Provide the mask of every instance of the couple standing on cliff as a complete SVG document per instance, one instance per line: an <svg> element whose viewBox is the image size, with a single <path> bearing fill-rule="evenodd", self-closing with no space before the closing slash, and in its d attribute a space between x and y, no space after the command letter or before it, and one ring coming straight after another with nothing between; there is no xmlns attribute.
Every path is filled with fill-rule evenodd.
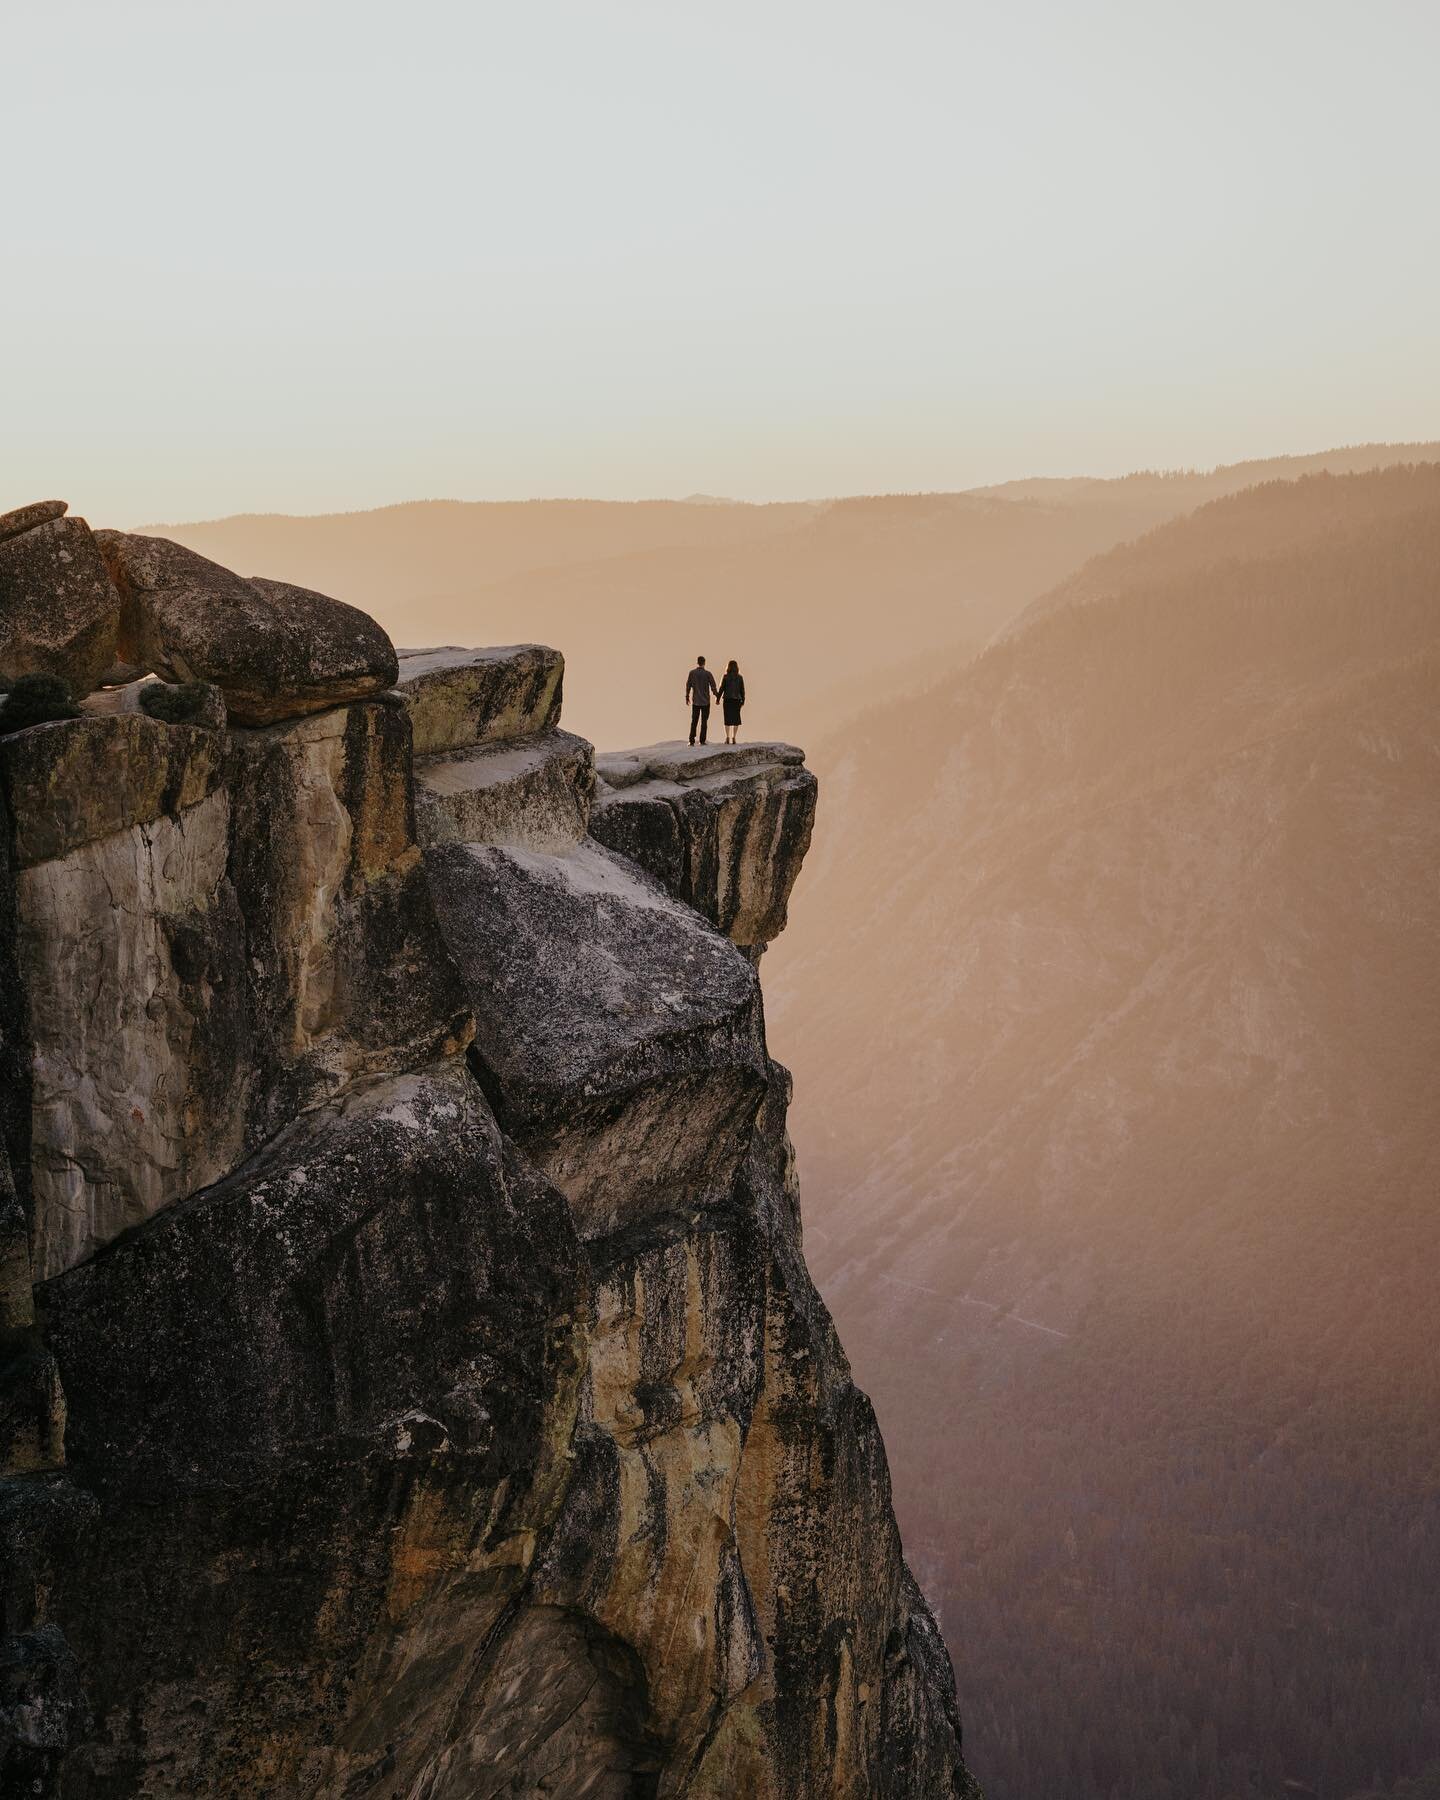
<svg viewBox="0 0 1440 1800"><path fill-rule="evenodd" d="M730 660L725 674L717 687L703 655L699 655L686 683L685 698L691 706L690 744L700 743L706 744L710 708L712 696L721 699L727 744L738 744L738 733L745 696L745 685L735 660Z"/></svg>

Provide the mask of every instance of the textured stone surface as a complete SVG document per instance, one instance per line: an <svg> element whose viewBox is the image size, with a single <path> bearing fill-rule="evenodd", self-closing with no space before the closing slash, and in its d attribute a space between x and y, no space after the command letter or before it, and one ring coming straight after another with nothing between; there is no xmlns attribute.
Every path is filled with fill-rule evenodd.
<svg viewBox="0 0 1440 1800"><path fill-rule="evenodd" d="M595 837L638 863L745 949L758 952L785 928L789 898L811 839L818 785L803 763L803 753L791 746L763 744L712 748L665 744L647 750L612 753L597 758L597 789L589 827Z"/></svg>
<svg viewBox="0 0 1440 1800"><path fill-rule="evenodd" d="M447 648L400 653L398 690L411 716L416 756L421 756L548 731L558 723L561 708L564 664L560 652L538 644L482 649Z"/></svg>
<svg viewBox="0 0 1440 1800"><path fill-rule="evenodd" d="M567 1195L583 1237L607 1233L656 1205L705 1201L723 1192L755 1113L764 1081L763 1025L755 973L727 942L625 860L591 843L565 855L459 844L436 846L426 856L437 911L477 1015L477 1056L503 1124Z"/></svg>
<svg viewBox="0 0 1440 1800"><path fill-rule="evenodd" d="M537 1544L561 1496L584 1356L586 1308L582 1274L563 1201L507 1148L463 1063L378 1083L293 1124L260 1159L42 1289L45 1319L72 1392L73 1471L99 1498L98 1527L58 1578L51 1611L63 1620L104 1732L69 1758L64 1794L264 1795L468 1792L442 1783L454 1740L468 1734L487 1644L517 1606Z"/></svg>
<svg viewBox="0 0 1440 1800"><path fill-rule="evenodd" d="M5 541L48 521L62 517L68 511L68 503L60 500L48 500L33 503L0 515L0 543Z"/></svg>
<svg viewBox="0 0 1440 1800"><path fill-rule="evenodd" d="M86 713L79 719L53 722L0 739L0 774L13 814L17 863L23 870L129 829L184 812L210 795L225 777L226 746L214 733L190 727L168 727L134 710L122 716Z"/></svg>
<svg viewBox="0 0 1440 1800"><path fill-rule="evenodd" d="M122 713L40 728L9 741L0 758L16 820L21 963L30 996L34 1043L33 1252L37 1279L71 1265L123 1230L222 1175L293 1115L357 1080L420 1063L469 1038L468 1012L438 934L413 833L406 720L394 703L367 703L260 732L225 735Z"/></svg>
<svg viewBox="0 0 1440 1800"><path fill-rule="evenodd" d="M194 725L213 730L224 730L229 720L223 695L217 686L204 682L171 684L156 680L137 682L134 689L123 689L122 693L134 692L138 710L167 724Z"/></svg>
<svg viewBox="0 0 1440 1800"><path fill-rule="evenodd" d="M11 888L0 880L0 1058L22 1092L0 1111L16 1182L0 1181L0 1451L0 1787L51 1800L466 1800L513 1795L705 1800L968 1796L946 1653L901 1558L880 1436L804 1267L784 1074L767 1059L756 969L732 941L636 863L586 836L590 747L555 730L547 698L465 713L468 730L533 729L411 761L412 707L393 695L259 730L161 725L122 690L90 702L82 719L21 734L0 755L20 855ZM756 813L805 773L791 759L750 759L679 785L749 781ZM644 770L624 791L650 807L656 775Z"/></svg>
<svg viewBox="0 0 1440 1800"><path fill-rule="evenodd" d="M120 598L107 572L94 536L83 519L52 516L6 538L0 533L0 676L9 682L26 673L54 673L64 678L77 698L97 687L114 662L120 618Z"/></svg>
<svg viewBox="0 0 1440 1800"><path fill-rule="evenodd" d="M31 1081L31 1053L25 991L20 971L17 911L8 809L0 793L0 1477L57 1468L64 1462L65 1406L54 1361L35 1329L28 1220Z"/></svg>
<svg viewBox="0 0 1440 1800"><path fill-rule="evenodd" d="M778 763L796 768L804 766L804 751L795 746L777 742L757 742L740 745L690 745L681 739L636 749L601 752L596 755L597 776L610 787L621 788L651 781L689 782L716 775L731 775L741 770L763 769Z"/></svg>
<svg viewBox="0 0 1440 1800"><path fill-rule="evenodd" d="M0 780L0 1197L27 1205L30 1132L31 1053L27 1001L18 958L18 924L14 881L13 824L4 782ZM28 1308L28 1291L21 1301Z"/></svg>
<svg viewBox="0 0 1440 1800"><path fill-rule="evenodd" d="M421 845L455 841L521 845L538 850L561 850L578 842L586 832L594 783L591 746L583 740L554 729L532 737L479 745L470 749L417 759L415 770L417 822Z"/></svg>
<svg viewBox="0 0 1440 1800"><path fill-rule="evenodd" d="M97 1511L93 1497L73 1485L63 1474L0 1477L0 1688L0 1793L47 1797L57 1793L56 1778L71 1747L96 1727L82 1670L58 1623L49 1614L60 1575L75 1565L94 1526Z"/></svg>
<svg viewBox="0 0 1440 1800"><path fill-rule="evenodd" d="M118 652L123 661L172 681L206 680L222 689L231 721L241 725L264 725L371 696L394 685L397 665L394 650L382 628L361 610L314 591L263 578L246 579L166 539L107 531L98 534L99 545L124 600Z"/></svg>

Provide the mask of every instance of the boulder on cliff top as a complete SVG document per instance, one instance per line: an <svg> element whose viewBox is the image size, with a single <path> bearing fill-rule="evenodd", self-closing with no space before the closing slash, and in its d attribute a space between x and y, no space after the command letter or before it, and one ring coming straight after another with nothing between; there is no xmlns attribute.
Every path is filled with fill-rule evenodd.
<svg viewBox="0 0 1440 1800"><path fill-rule="evenodd" d="M78 699L97 687L114 662L121 609L121 600L108 573L95 537L83 519L59 517L52 509L65 503L44 502L4 516L6 521L30 521L0 532L0 675L7 683L30 672L60 675Z"/></svg>
<svg viewBox="0 0 1440 1800"><path fill-rule="evenodd" d="M398 691L411 715L415 754L420 756L528 736L554 728L560 718L564 665L561 653L544 645L530 644L478 649L451 647L400 653Z"/></svg>
<svg viewBox="0 0 1440 1800"><path fill-rule="evenodd" d="M398 669L394 649L382 628L362 610L314 591L263 578L247 579L169 540L104 530L96 538L124 601L119 644L121 658L173 682L208 681L221 689L231 721L241 726L262 726L372 696L394 685Z"/></svg>
<svg viewBox="0 0 1440 1800"><path fill-rule="evenodd" d="M68 510L68 502L60 500L49 500L32 503L0 515L0 543L29 530L35 526L63 516Z"/></svg>

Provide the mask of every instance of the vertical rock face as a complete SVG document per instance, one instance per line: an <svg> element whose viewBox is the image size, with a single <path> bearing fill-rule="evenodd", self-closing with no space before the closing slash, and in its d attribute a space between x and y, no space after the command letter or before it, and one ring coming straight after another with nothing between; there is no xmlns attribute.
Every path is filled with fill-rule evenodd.
<svg viewBox="0 0 1440 1800"><path fill-rule="evenodd" d="M6 1462L0 1480L0 1787L44 1795L466 1800L479 1796L967 1796L948 1658L900 1554L880 1437L803 1265L784 1072L768 1059L754 955L780 925L813 817L814 782L788 750L675 778L657 770L595 790L590 746L557 730L560 658L530 647L401 659L399 692L254 730L167 726L120 705L14 735L0 749L9 826L0 878L0 1052L7 1078L0 1208ZM678 854L660 859L661 811L676 824Z"/></svg>
<svg viewBox="0 0 1440 1800"><path fill-rule="evenodd" d="M710 748L677 743L602 756L597 763L597 792L590 829L601 841L638 862L676 895L697 909L755 959L785 927L789 896L808 848L815 815L817 784L798 749L782 743Z"/></svg>
<svg viewBox="0 0 1440 1800"><path fill-rule="evenodd" d="M392 702L369 702L261 731L225 734L122 712L53 723L0 740L0 772L14 813L19 967L29 998L33 1048L33 1261L37 1280L69 1268L125 1229L224 1175L291 1116L353 1082L461 1048L470 1031L467 1009L434 922L414 833L406 717Z"/></svg>

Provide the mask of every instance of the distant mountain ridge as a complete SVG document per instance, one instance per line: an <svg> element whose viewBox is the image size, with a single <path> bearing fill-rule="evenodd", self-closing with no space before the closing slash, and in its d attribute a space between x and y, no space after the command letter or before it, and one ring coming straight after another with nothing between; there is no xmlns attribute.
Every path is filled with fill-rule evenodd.
<svg viewBox="0 0 1440 1800"><path fill-rule="evenodd" d="M1295 480L1307 474L1326 472L1333 474L1362 473L1401 462L1440 461L1440 440L1408 443L1374 442L1317 452L1286 454L1219 465L1211 469L1141 470L1119 477L1091 477L1025 478L971 490L1001 498L1073 500L1149 490L1160 494L1175 484L1183 484L1193 506L1248 487L1276 480Z"/></svg>
<svg viewBox="0 0 1440 1800"><path fill-rule="evenodd" d="M253 516L150 528L244 573L274 572L372 611L398 642L547 641L567 647L567 715L596 743L618 745L671 737L684 727L683 676L697 651L742 662L750 698L747 727L754 734L792 739L836 725L860 703L906 689L927 654L940 665L977 648L1028 604L1092 557L1219 493L1248 485L1257 466L1271 473L1415 460L1430 446L1373 445L1192 475L1127 477L1034 496L1026 483L951 494L902 494L791 503L645 501L415 502L367 512L308 518Z"/></svg>

